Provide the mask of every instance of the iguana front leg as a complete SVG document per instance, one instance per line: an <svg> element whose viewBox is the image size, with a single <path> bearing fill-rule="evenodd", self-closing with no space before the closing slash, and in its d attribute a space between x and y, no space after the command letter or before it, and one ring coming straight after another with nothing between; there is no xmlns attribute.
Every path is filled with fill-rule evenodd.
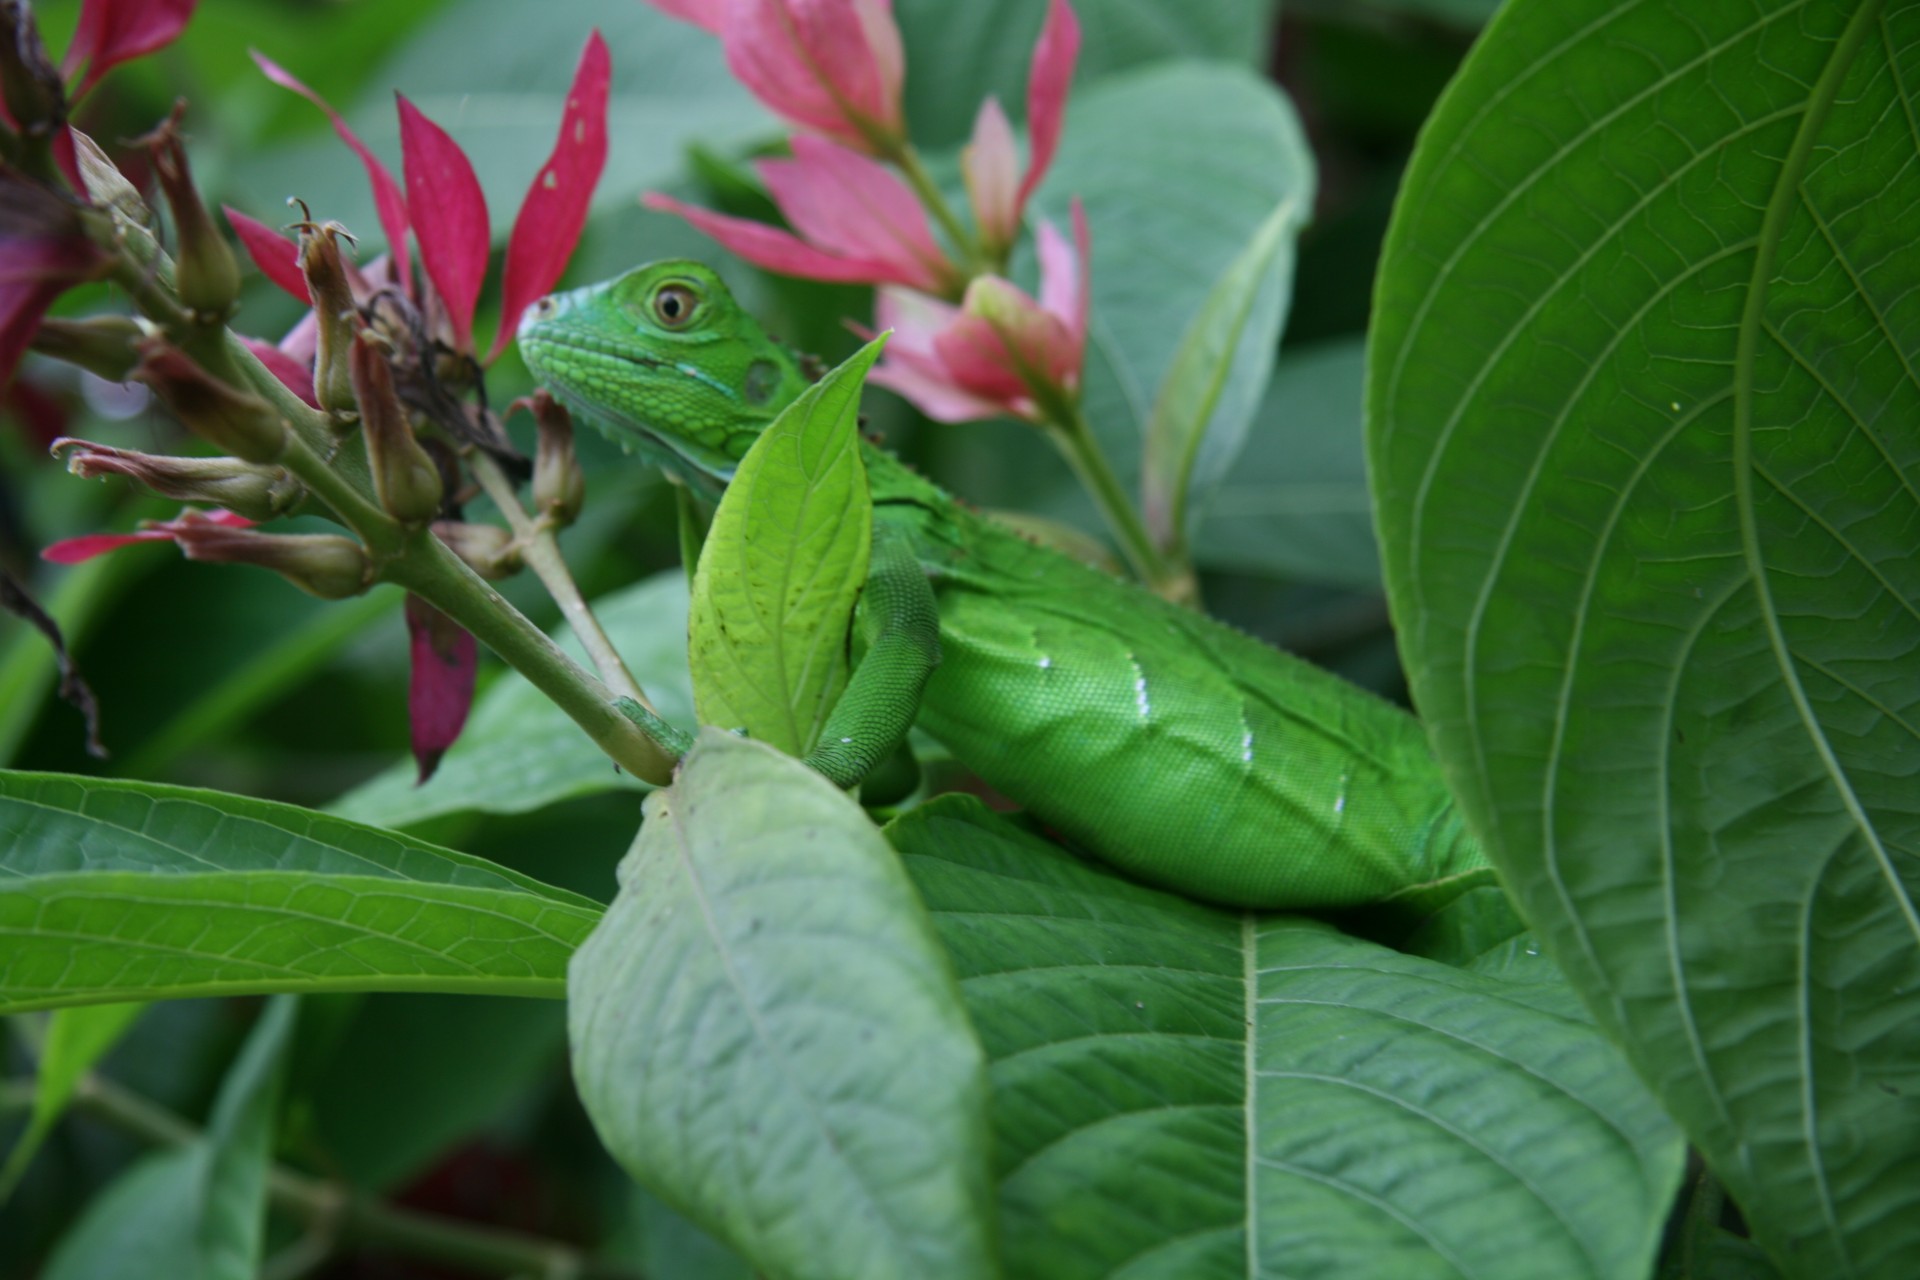
<svg viewBox="0 0 1920 1280"><path fill-rule="evenodd" d="M875 521L869 572L857 618L867 651L826 722L818 742L804 761L838 786L851 789L898 749L918 714L925 683L940 659L939 617L933 591L913 551L907 534L883 519Z"/></svg>

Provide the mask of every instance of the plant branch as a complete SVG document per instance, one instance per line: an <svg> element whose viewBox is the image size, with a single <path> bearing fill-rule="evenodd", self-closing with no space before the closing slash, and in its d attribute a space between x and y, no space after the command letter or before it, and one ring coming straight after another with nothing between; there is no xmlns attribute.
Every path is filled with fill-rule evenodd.
<svg viewBox="0 0 1920 1280"><path fill-rule="evenodd" d="M1041 403L1045 429L1096 502L1137 577L1158 594L1180 603L1191 603L1196 595L1197 582L1191 566L1181 561L1169 561L1155 545L1106 458L1078 405L1062 398Z"/></svg>
<svg viewBox="0 0 1920 1280"><path fill-rule="evenodd" d="M906 179L925 208L930 212L954 245L956 252L974 268L968 274L975 274L980 267L993 274L1003 269L1003 264L982 262L979 247L963 226L920 161L917 153L911 145L903 143L889 151L888 156Z"/></svg>
<svg viewBox="0 0 1920 1280"><path fill-rule="evenodd" d="M469 468L507 521L520 545L522 558L547 589L586 650L602 680L618 695L631 698L657 716L658 712L630 671L579 591L561 552L554 529L546 520L529 516L519 503L513 483L496 461L482 451L474 450L469 459Z"/></svg>
<svg viewBox="0 0 1920 1280"><path fill-rule="evenodd" d="M573 719L612 760L638 778L658 786L670 782L675 757L614 708L614 695L598 680L584 670L432 534L422 529L410 537L406 553L384 564L382 576L428 601L491 648Z"/></svg>
<svg viewBox="0 0 1920 1280"><path fill-rule="evenodd" d="M271 1205L306 1221L324 1239L355 1245L379 1247L503 1275L530 1275L553 1280L645 1280L639 1272L620 1264L596 1259L563 1242L436 1217L393 1206L358 1194L343 1184L315 1178L276 1164L269 1168L267 1183ZM74 1100L89 1112L142 1139L163 1146L180 1146L199 1139L202 1132L179 1116L99 1075L83 1077Z"/></svg>

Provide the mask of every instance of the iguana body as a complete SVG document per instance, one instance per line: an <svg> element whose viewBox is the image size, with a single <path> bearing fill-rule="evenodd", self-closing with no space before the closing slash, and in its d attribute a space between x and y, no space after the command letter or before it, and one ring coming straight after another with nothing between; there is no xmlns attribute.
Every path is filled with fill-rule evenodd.
<svg viewBox="0 0 1920 1280"><path fill-rule="evenodd" d="M1246 907L1337 907L1439 893L1491 876L1459 819L1416 720L1336 677L1218 623L1077 563L969 510L880 450L863 453L874 504L876 567L884 546L916 563L938 604L938 659L921 694L917 722L983 778L1071 840L1134 875L1199 897ZM544 302L521 323L520 346L534 372L571 408L694 485L721 487L758 432L808 384L793 356L761 331L704 266L668 261ZM899 678L854 678L826 737L868 745L912 719ZM933 639L896 633L890 654L916 645L931 662ZM862 609L877 608L872 585Z"/></svg>

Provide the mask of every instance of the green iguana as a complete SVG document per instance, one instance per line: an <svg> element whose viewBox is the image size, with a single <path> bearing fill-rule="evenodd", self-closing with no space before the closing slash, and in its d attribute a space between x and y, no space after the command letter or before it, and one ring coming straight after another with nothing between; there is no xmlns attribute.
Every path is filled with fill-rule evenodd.
<svg viewBox="0 0 1920 1280"><path fill-rule="evenodd" d="M968 509L879 449L863 446L875 521L870 577L859 608L866 650L809 763L847 787L888 756L915 720L982 778L1065 836L1130 874L1194 896L1243 907L1339 908L1401 897L1442 899L1492 877L1484 855L1464 827L1419 725L1409 714L1321 669L1045 548ZM692 487L719 492L759 432L809 385L798 357L765 334L708 268L690 261L665 261L534 305L519 326L519 347L538 378L569 408Z"/></svg>

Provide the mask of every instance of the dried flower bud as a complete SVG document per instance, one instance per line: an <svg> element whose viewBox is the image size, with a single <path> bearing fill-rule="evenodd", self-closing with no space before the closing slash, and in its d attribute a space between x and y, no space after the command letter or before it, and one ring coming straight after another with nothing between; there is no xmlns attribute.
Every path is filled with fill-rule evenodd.
<svg viewBox="0 0 1920 1280"><path fill-rule="evenodd" d="M172 115L142 141L148 146L158 180L172 212L178 244L175 265L175 289L182 303L204 322L222 322L233 311L241 283L238 261L194 185L178 124L186 106L184 99L177 102Z"/></svg>
<svg viewBox="0 0 1920 1280"><path fill-rule="evenodd" d="M283 468L258 466L233 458L186 458L140 453L72 438L62 438L54 442L50 451L57 457L64 455L70 473L85 478L101 478L111 475L124 476L159 496L223 508L257 522L285 515L298 506L307 494L297 480Z"/></svg>
<svg viewBox="0 0 1920 1280"><path fill-rule="evenodd" d="M362 427L376 494L383 509L405 524L420 524L439 516L444 492L439 469L414 437L408 412L396 393L385 345L369 331L355 338L349 352L353 390L360 407Z"/></svg>
<svg viewBox="0 0 1920 1280"><path fill-rule="evenodd" d="M197 522L174 529L172 537L189 559L208 562L252 564L278 573L300 589L321 599L342 599L363 593L373 583L372 563L358 543L341 535L278 535Z"/></svg>
<svg viewBox="0 0 1920 1280"><path fill-rule="evenodd" d="M123 316L104 315L83 320L43 319L34 335L31 344L34 350L91 372L108 381L125 382L131 377L140 357L138 345L145 332L139 321Z"/></svg>
<svg viewBox="0 0 1920 1280"><path fill-rule="evenodd" d="M566 408L542 389L522 403L534 414L537 430L537 442L534 468L533 493L535 509L562 528L577 519L584 499L585 477L576 454L571 419Z"/></svg>
<svg viewBox="0 0 1920 1280"><path fill-rule="evenodd" d="M509 576L521 567L519 548L510 532L498 526L439 520L432 525L432 531L444 544L483 578L498 579Z"/></svg>
<svg viewBox="0 0 1920 1280"><path fill-rule="evenodd" d="M156 337L139 344L141 360L132 377L148 384L186 426L218 448L251 463L275 463L284 451L288 434L286 425L266 399L216 379L181 350Z"/></svg>
<svg viewBox="0 0 1920 1280"><path fill-rule="evenodd" d="M344 232L335 222L317 225L310 221L300 224L299 265L305 277L317 324L317 341L315 365L315 395L322 408L336 414L351 414L356 406L351 368L353 347L358 327L355 298L337 240Z"/></svg>

